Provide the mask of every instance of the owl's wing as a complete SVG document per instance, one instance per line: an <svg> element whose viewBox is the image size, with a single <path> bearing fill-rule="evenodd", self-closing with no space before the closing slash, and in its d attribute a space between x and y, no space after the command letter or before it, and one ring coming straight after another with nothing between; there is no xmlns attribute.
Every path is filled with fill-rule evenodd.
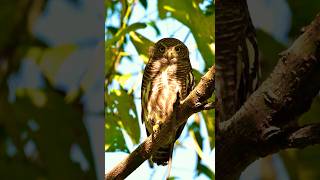
<svg viewBox="0 0 320 180"><path fill-rule="evenodd" d="M194 89L195 85L194 77L192 71L191 64L190 66L191 70L189 72L186 78L186 87L187 93L185 94L189 95L190 92ZM183 130L186 123L186 122L182 124L178 129L176 133L175 140L177 140L180 136ZM181 93L180 96L182 96ZM180 99L182 100L181 97ZM186 98L185 96L184 98Z"/></svg>
<svg viewBox="0 0 320 180"><path fill-rule="evenodd" d="M145 122L147 127L147 119L148 111L147 106L148 102L152 89L152 80L156 74L152 70L151 63L148 63L147 64L144 71L143 76L141 90L141 105L142 109L141 116L142 123ZM148 128L146 127L147 136L148 136L152 133L148 132ZM149 61L150 62L150 58Z"/></svg>

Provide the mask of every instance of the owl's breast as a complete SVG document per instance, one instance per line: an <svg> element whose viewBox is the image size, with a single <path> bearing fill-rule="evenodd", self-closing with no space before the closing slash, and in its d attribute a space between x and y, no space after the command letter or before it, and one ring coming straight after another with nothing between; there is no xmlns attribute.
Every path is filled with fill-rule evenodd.
<svg viewBox="0 0 320 180"><path fill-rule="evenodd" d="M177 76L177 66L175 65L169 65L165 67L162 67L156 76L152 81L152 92L150 97L150 101L148 103L148 111L151 112L155 113L158 117L159 119L163 119L173 111L173 105L175 102L177 98L177 93L181 91L181 87L183 86L184 82L181 81Z"/></svg>

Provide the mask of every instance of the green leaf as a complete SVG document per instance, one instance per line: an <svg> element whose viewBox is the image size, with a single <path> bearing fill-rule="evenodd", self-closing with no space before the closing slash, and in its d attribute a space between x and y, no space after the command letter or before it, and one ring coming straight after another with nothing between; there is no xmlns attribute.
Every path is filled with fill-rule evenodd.
<svg viewBox="0 0 320 180"><path fill-rule="evenodd" d="M121 128L116 122L117 118L113 113L107 112L106 112L105 131L105 151L108 152L113 152L120 151L129 153L129 151L126 145L126 144Z"/></svg>
<svg viewBox="0 0 320 180"><path fill-rule="evenodd" d="M172 180L179 179L177 177L173 176L171 177L169 177L168 180Z"/></svg>
<svg viewBox="0 0 320 180"><path fill-rule="evenodd" d="M146 24L144 23L133 23L135 24L131 24L131 25L124 28L121 28L114 37L110 39L105 42L105 46L108 47L112 45L118 41L119 41L121 37L125 36L127 34L132 31L134 31L138 29L141 29L146 27Z"/></svg>
<svg viewBox="0 0 320 180"><path fill-rule="evenodd" d="M200 119L199 114L195 114L195 119L193 123L189 126L189 131L190 135L192 138L194 142L193 141L196 153L197 151L197 166L199 166L203 157L203 150L202 152L203 146L203 139L200 133ZM197 171L198 175L201 173L197 168Z"/></svg>
<svg viewBox="0 0 320 180"><path fill-rule="evenodd" d="M148 4L147 0L139 0L142 5L146 10L147 8Z"/></svg>
<svg viewBox="0 0 320 180"><path fill-rule="evenodd" d="M196 0L177 0L173 1L169 0L162 0L158 2L158 9L160 18L163 19L167 17L172 17L176 19L182 23L190 28L195 39L200 52L202 56L206 63L206 70L213 65L215 57L214 54L214 48L215 23L215 19L214 14L208 15L210 16L205 15L199 7L199 2Z"/></svg>
<svg viewBox="0 0 320 180"><path fill-rule="evenodd" d="M118 126L125 130L131 139L134 144L138 144L140 137L140 131L137 111L134 103L134 99L133 94L129 94L126 90L121 87L121 89L113 89L106 97L106 108L109 108L107 115L111 114L113 116L109 116L105 118L111 118L116 122ZM108 119L105 120L108 121Z"/></svg>
<svg viewBox="0 0 320 180"><path fill-rule="evenodd" d="M212 170L211 170L206 166L202 164L200 164L197 166L197 170L200 172L201 172L207 176L208 178L213 180L214 178L214 174Z"/></svg>
<svg viewBox="0 0 320 180"><path fill-rule="evenodd" d="M204 118L206 125L208 133L209 142L210 144L210 148L213 149L215 145L215 129L214 125L215 117L215 111L213 110L204 110L206 111L202 111L202 114ZM212 99L214 99L213 97Z"/></svg>
<svg viewBox="0 0 320 180"><path fill-rule="evenodd" d="M131 32L130 34L130 38L136 49L141 59L146 63L148 62L148 58L149 48L155 44L153 42L142 35L138 33L134 32Z"/></svg>
<svg viewBox="0 0 320 180"><path fill-rule="evenodd" d="M156 35L159 36L161 34L159 29L156 24L155 21L152 21L147 24L152 27L154 27L152 28L156 31Z"/></svg>
<svg viewBox="0 0 320 180"><path fill-rule="evenodd" d="M116 80L123 88L126 82L127 82L130 77L132 77L132 74L129 73L129 74L118 75L118 74L114 76L114 80Z"/></svg>
<svg viewBox="0 0 320 180"><path fill-rule="evenodd" d="M195 84L198 84L196 83L200 82L200 80L203 75L203 74L198 71L199 70L193 69L192 72L194 76L195 80Z"/></svg>
<svg viewBox="0 0 320 180"><path fill-rule="evenodd" d="M203 145L203 139L200 133L200 124L196 122L194 122L188 127L190 132L191 130L194 134L197 142L201 149L204 147L202 147Z"/></svg>
<svg viewBox="0 0 320 180"><path fill-rule="evenodd" d="M120 29L116 28L118 27L110 26L105 27L107 28L107 34L109 32L113 35L115 35L118 31Z"/></svg>

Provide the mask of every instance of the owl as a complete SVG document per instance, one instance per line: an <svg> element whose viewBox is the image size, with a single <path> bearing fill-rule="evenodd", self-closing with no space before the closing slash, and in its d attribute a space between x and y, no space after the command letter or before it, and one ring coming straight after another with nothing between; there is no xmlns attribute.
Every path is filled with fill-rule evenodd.
<svg viewBox="0 0 320 180"><path fill-rule="evenodd" d="M255 36L255 29L252 23L249 12L246 0L231 0L227 1L217 1L216 6L216 76L216 94L218 109L216 112L216 122L226 121L235 113L252 93L258 88L260 77L260 66L257 42Z"/></svg>
<svg viewBox="0 0 320 180"><path fill-rule="evenodd" d="M155 45L149 49L149 60L144 70L141 93L142 117L142 122L145 122L146 130L148 136L153 133L159 124L164 124L172 112L176 101L185 99L194 87L194 78L190 61L188 48L180 40L173 38L164 38L155 43ZM174 143L180 135L185 125L183 123L178 129L174 137L168 137L166 144L161 147L152 155L151 160L158 165L167 165L170 157L171 157Z"/></svg>

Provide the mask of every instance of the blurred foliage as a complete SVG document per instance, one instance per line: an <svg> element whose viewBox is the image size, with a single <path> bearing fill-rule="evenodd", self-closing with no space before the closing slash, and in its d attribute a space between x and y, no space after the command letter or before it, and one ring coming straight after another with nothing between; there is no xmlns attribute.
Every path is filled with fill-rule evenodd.
<svg viewBox="0 0 320 180"><path fill-rule="evenodd" d="M46 100L46 103L40 105L33 102L28 93L19 93L16 102L12 104L7 101L7 94L2 91L0 99L0 129L2 130L0 148L1 152L0 168L8 171L1 171L1 177L5 179L23 179L27 177L27 179L49 178L56 179L71 179L76 177L78 179L94 179L96 173L93 169L88 172L83 172L78 164L70 160L70 148L72 144L78 144L81 148L85 157L89 160L90 167L94 167L89 141L86 128L83 123L78 123L82 118L81 107L78 103L66 104L62 95L50 88L41 90ZM35 152L30 154L26 153L26 146L30 143L35 145ZM10 152L10 146L7 142L16 147L16 152Z"/></svg>
<svg viewBox="0 0 320 180"><path fill-rule="evenodd" d="M40 40L35 38L31 30L37 18L41 16L45 8L47 7L46 0L28 0L24 1L3 1L0 7L0 22L2 29L0 36L0 170L1 179L97 179L95 165L88 133L83 120L84 111L82 102L80 100L82 93L75 94L70 98L68 93L56 86L57 73L63 64L73 52L77 51L77 47L73 45L65 45L57 47L49 47ZM88 166L87 169L82 169L79 163L73 160L71 156L73 152L71 148L75 145L79 147ZM21 77L21 72L25 63L32 64L39 69L39 81L32 75L37 74L29 69ZM42 85L37 86L33 84L31 85L26 82L21 82L25 85L18 85L15 89L11 83L16 83L26 79ZM80 85L89 73L84 75L75 88L76 90L84 92Z"/></svg>
<svg viewBox="0 0 320 180"><path fill-rule="evenodd" d="M310 24L310 23L319 12L320 8L320 1L316 0L310 0L306 1L309 3L305 3L301 1L291 0L287 0L292 14L292 24L289 36L294 38L298 36L303 28L304 27Z"/></svg>
<svg viewBox="0 0 320 180"><path fill-rule="evenodd" d="M269 34L268 33L263 31L263 30L258 29L256 33L259 45L261 62L262 72L262 80L264 80L269 76L276 64L279 57L280 57L279 54L286 49L286 46L284 45Z"/></svg>
<svg viewBox="0 0 320 180"><path fill-rule="evenodd" d="M290 43L294 41L302 32L302 28L310 24L317 14L320 13L320 0L310 0L306 3L301 1L287 0L290 9L292 14L291 21L292 23L290 31L288 35L289 37L289 42L288 46L280 42L269 34L259 29L257 32L257 36L262 62L262 75L264 80L270 74L274 67L277 63L279 59L279 54L290 46ZM285 167L289 175L289 179L295 180L296 179L320 179L320 173L319 169L320 161L318 157L320 157L320 145L308 147L302 150L291 149L280 152L281 157L285 165ZM310 110L302 116L299 120L299 124L319 123L320 107L320 101L318 96L314 101L312 105Z"/></svg>
<svg viewBox="0 0 320 180"><path fill-rule="evenodd" d="M137 87L127 87L126 84L134 79L133 77L138 75L141 79L132 85L141 84L141 80L142 69L138 69L136 73L128 73L122 74L117 70L119 66L125 58L132 59L131 54L125 51L125 47L131 42L139 55L139 59L145 64L148 60L149 47L155 43L143 34L137 32L140 28L152 27L161 40L162 37L157 22L166 19L173 18L187 26L195 39L197 47L205 62L205 71L214 64L214 2L211 0L206 1L200 0L178 0L174 1L164 0L159 0L157 9L158 13L158 17L156 20L152 19L148 19L142 22L131 22L130 19L133 10L138 2L147 10L150 1L145 0L135 1L127 0L115 1L105 0L106 14L106 42L105 87L105 92L106 134L105 151L111 152L120 151L129 152L126 141L123 134L127 134L133 144L138 144L140 139L140 131L138 119L138 114L134 102L135 98L141 98L134 96L134 91ZM206 127L209 137L210 148L214 149L214 111L205 111L199 115L206 121L198 120L196 124L194 122L189 128L189 134L194 137L200 151L202 151L203 145L203 135L200 134L200 122L205 122L204 127ZM203 173L211 179L214 173L207 167L201 164L201 157L199 157L197 167L198 175ZM193 70L197 83L203 74L195 69ZM110 23L114 18L118 19L117 22Z"/></svg>

